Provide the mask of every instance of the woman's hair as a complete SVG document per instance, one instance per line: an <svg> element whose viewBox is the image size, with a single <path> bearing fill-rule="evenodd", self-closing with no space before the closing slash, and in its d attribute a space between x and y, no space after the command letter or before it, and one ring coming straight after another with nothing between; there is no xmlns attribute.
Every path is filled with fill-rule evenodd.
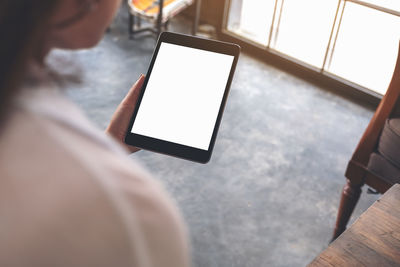
<svg viewBox="0 0 400 267"><path fill-rule="evenodd" d="M40 61L43 47L43 42L48 24L47 22L57 6L60 0L1 0L0 3L0 67L0 126L6 117L6 113L10 107L11 100L17 93L26 75L29 61L35 58Z"/></svg>

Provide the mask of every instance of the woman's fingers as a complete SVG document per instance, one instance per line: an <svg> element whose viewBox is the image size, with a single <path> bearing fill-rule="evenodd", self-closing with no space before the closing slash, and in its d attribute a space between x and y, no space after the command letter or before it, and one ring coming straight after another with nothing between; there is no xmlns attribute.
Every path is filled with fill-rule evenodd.
<svg viewBox="0 0 400 267"><path fill-rule="evenodd" d="M136 82L131 88L125 97L122 102L122 104L127 106L131 106L131 107L136 104L141 88L142 88L145 77L142 73L139 78Z"/></svg>

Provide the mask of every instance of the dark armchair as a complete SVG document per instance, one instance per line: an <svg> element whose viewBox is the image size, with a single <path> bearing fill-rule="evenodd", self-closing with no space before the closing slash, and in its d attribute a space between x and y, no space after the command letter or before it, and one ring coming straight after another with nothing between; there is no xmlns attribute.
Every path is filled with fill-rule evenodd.
<svg viewBox="0 0 400 267"><path fill-rule="evenodd" d="M365 184L374 189L378 193L385 193L390 187L396 183L400 183L400 78L400 48L393 76L386 93L380 103L375 113L363 135L350 161L349 161L345 175L347 182L343 189L335 228L333 236L333 241L344 231L352 213L359 199L361 192L361 187Z"/></svg>

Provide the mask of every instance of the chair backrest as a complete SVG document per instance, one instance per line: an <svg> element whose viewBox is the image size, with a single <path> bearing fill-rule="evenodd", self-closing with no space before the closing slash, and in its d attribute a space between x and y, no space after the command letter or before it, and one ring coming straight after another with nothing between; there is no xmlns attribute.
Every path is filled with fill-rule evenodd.
<svg viewBox="0 0 400 267"><path fill-rule="evenodd" d="M159 2L155 0L130 0L128 1L131 5L137 12L149 15L154 15L158 14L159 10ZM164 0L163 3L163 5L164 7L169 4L175 1L173 0Z"/></svg>
<svg viewBox="0 0 400 267"><path fill-rule="evenodd" d="M359 142L347 167L345 176L354 181L361 183L366 172L366 168L371 153L375 151L380 135L385 123L386 119L390 117L393 112L396 112L396 103L399 102L400 90L400 44L396 64L391 81L388 88L377 109Z"/></svg>
<svg viewBox="0 0 400 267"><path fill-rule="evenodd" d="M133 12L138 15L144 18L154 19L158 16L160 9L160 2L155 0L128 0L128 4ZM189 5L193 4L194 0L163 0L163 16L171 17L178 13Z"/></svg>

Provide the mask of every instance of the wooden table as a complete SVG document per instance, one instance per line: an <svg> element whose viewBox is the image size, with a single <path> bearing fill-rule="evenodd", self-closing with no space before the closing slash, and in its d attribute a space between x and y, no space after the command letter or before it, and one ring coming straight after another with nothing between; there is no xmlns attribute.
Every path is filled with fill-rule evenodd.
<svg viewBox="0 0 400 267"><path fill-rule="evenodd" d="M326 266L375 266L379 267L386 266L400 266L400 184L396 184L390 189L365 212L358 218L356 222L334 241L333 243L308 265L309 267Z"/></svg>

